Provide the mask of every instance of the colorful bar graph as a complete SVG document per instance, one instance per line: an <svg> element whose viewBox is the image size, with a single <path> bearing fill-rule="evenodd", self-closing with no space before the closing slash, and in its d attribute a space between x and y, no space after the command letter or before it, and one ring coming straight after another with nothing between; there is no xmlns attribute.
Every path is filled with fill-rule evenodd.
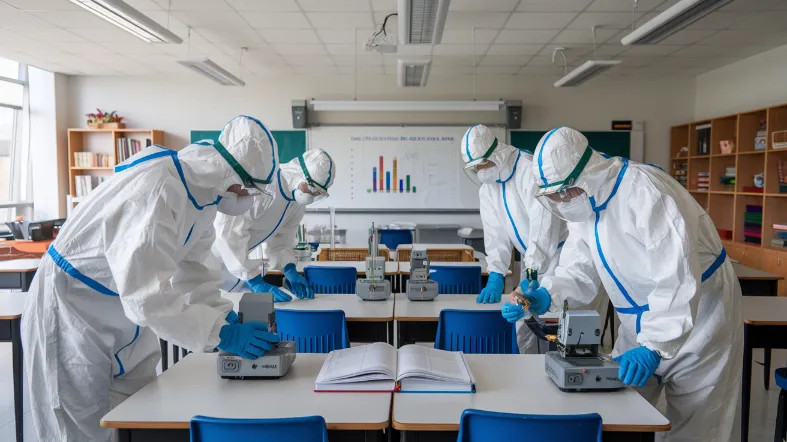
<svg viewBox="0 0 787 442"><path fill-rule="evenodd" d="M413 186L412 188L412 192L415 193L416 193L416 186Z"/></svg>
<svg viewBox="0 0 787 442"><path fill-rule="evenodd" d="M377 190L377 168L375 167L373 167L373 184L372 188L375 193Z"/></svg>
<svg viewBox="0 0 787 442"><path fill-rule="evenodd" d="M413 185L411 191L411 182L410 175L406 175L399 179L398 166L398 157L393 157L391 170L385 171L384 156L379 156L379 167L372 167L372 186L366 190L369 193L415 193L417 188Z"/></svg>
<svg viewBox="0 0 787 442"><path fill-rule="evenodd" d="M393 157L393 191L396 192L397 190L397 157Z"/></svg>
<svg viewBox="0 0 787 442"><path fill-rule="evenodd" d="M409 193L410 191L410 175L406 175L406 192Z"/></svg>
<svg viewBox="0 0 787 442"><path fill-rule="evenodd" d="M391 188L391 175L390 171L386 171L386 186L385 190L386 192L390 192Z"/></svg>
<svg viewBox="0 0 787 442"><path fill-rule="evenodd" d="M384 160L383 156L379 156L379 174L380 179L379 186L381 193L383 190L383 179L384 173L383 175L384 169Z"/></svg>
<svg viewBox="0 0 787 442"><path fill-rule="evenodd" d="M399 181L399 193L405 192L404 191L403 181L401 178Z"/></svg>

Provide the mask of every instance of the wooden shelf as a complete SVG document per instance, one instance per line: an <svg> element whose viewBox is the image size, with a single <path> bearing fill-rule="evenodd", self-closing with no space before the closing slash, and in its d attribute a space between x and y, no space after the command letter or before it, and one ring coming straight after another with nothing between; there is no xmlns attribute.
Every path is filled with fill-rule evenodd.
<svg viewBox="0 0 787 442"><path fill-rule="evenodd" d="M114 167L71 167L71 170L114 170Z"/></svg>
<svg viewBox="0 0 787 442"><path fill-rule="evenodd" d="M148 129L127 128L119 129L101 129L79 128L73 129L68 129L69 132L88 133L109 133L113 132L132 133L140 133L161 132L160 130Z"/></svg>
<svg viewBox="0 0 787 442"><path fill-rule="evenodd" d="M750 192L736 192L737 195L754 196L759 196L761 197L766 195L764 193Z"/></svg>
<svg viewBox="0 0 787 442"><path fill-rule="evenodd" d="M766 152L766 150L759 150L757 151L739 152L738 155L758 155L765 154Z"/></svg>
<svg viewBox="0 0 787 442"><path fill-rule="evenodd" d="M691 157L675 157L677 158L672 158L672 161L686 161Z"/></svg>
<svg viewBox="0 0 787 442"><path fill-rule="evenodd" d="M735 195L735 192L731 191L712 191L709 193L720 195Z"/></svg>
<svg viewBox="0 0 787 442"><path fill-rule="evenodd" d="M731 154L717 154L711 155L711 157L718 158L730 157L734 157L738 154L734 153L729 153Z"/></svg>
<svg viewBox="0 0 787 442"><path fill-rule="evenodd" d="M763 195L767 196L772 197L778 197L787 198L787 193L766 193Z"/></svg>

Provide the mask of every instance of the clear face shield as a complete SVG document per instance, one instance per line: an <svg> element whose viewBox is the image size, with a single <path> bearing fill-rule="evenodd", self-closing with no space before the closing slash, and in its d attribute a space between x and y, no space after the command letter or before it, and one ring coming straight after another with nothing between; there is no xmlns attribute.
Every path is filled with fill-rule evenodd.
<svg viewBox="0 0 787 442"><path fill-rule="evenodd" d="M488 159L492 154L498 145L498 141L495 137L494 141L481 158L477 158L470 161L463 167L466 174L476 185L480 186L485 183L490 184L497 180L497 170L496 164Z"/></svg>
<svg viewBox="0 0 787 442"><path fill-rule="evenodd" d="M330 180L330 174L325 184L320 183L313 179L304 161L303 157L298 157L299 163L306 180L306 181L299 184L294 193L295 199L299 204L306 205L317 203L329 197L327 185Z"/></svg>
<svg viewBox="0 0 787 442"><path fill-rule="evenodd" d="M574 185L592 155L592 149L588 146L577 164L570 174L564 180L539 186L539 190L536 196L537 201L548 210L556 216L568 222L581 222L587 220L593 213L593 209L590 203L588 194L581 188Z"/></svg>
<svg viewBox="0 0 787 442"><path fill-rule="evenodd" d="M267 185L271 183L273 174L276 169L276 164L274 163L269 174L266 178L256 178L251 176L220 142L215 141L213 146L230 165L240 178L242 182L243 191L246 194L238 193L239 196L263 197L272 200L275 194L259 185ZM243 142L258 146L262 140L244 139Z"/></svg>

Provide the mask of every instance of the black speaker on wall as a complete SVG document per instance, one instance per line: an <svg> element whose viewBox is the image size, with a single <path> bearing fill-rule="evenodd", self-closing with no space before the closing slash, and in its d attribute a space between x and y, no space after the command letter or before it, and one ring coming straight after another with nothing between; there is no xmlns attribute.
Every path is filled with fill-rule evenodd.
<svg viewBox="0 0 787 442"><path fill-rule="evenodd" d="M308 127L308 106L306 100L292 100L291 105L293 129L304 129Z"/></svg>
<svg viewBox="0 0 787 442"><path fill-rule="evenodd" d="M509 129L520 129L522 122L522 100L506 100L505 104L506 112L506 124Z"/></svg>

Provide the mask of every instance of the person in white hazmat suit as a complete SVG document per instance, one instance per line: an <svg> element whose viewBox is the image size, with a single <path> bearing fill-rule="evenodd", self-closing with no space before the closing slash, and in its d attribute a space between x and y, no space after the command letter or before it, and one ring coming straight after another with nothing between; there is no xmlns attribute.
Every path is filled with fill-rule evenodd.
<svg viewBox="0 0 787 442"><path fill-rule="evenodd" d="M477 298L477 303L496 303L501 301L504 288L504 279L512 259L512 245L523 256L522 277L526 268L536 269L539 275L549 275L557 263L562 243L567 237L566 223L553 215L534 199L538 187L531 174L532 155L500 141L489 128L483 125L473 125L462 138L461 151L467 175L479 185L480 211L484 233L484 240L489 277L486 285ZM535 336L521 321L517 323L517 339L520 353L538 353L538 343Z"/></svg>
<svg viewBox="0 0 787 442"><path fill-rule="evenodd" d="M306 206L320 201L329 196L328 189L335 182L336 167L331 157L324 150L312 149L294 159L281 165L268 189L276 195L270 207L264 207L261 202L254 205L249 212L237 217L218 214L215 221L216 239L213 245L213 254L223 262L224 281L222 288L230 293L248 291L273 293L275 302L291 301L291 297L279 288L263 281L261 271L262 259L250 256L250 252L262 245L262 255L267 258L269 269L282 270L293 294L300 298L314 298L314 292L305 279L296 269L296 259L293 249L296 243L296 232L304 216Z"/></svg>
<svg viewBox="0 0 787 442"><path fill-rule="evenodd" d="M257 187L271 182L278 158L269 132L258 120L240 115L223 127L217 142L198 142L178 152L153 145L117 166L113 177L93 191L76 209L40 263L27 298L21 324L33 418L39 441L110 441L114 430L99 427L102 416L154 378L160 355L158 337L192 351L211 351L216 347L252 359L262 355L278 337L266 331L263 323L239 324L231 302L220 297L218 266L209 251L214 239L213 219L217 210L239 214L251 207L253 200L264 196Z"/></svg>
<svg viewBox="0 0 787 442"><path fill-rule="evenodd" d="M570 306L586 304L595 296L599 282L605 287L621 322L613 354L620 364L619 377L625 383L637 387L642 395L655 405L662 391L666 395L667 415L673 429L659 437L672 442L730 441L740 387L743 339L740 285L710 217L677 181L658 168L619 158L606 158L589 147L586 137L573 129L557 128L547 133L541 140L535 153L534 173L540 186L538 200L558 216L568 221L570 233L554 275L543 278L539 287L525 292L534 312L558 311L566 299ZM514 319L525 312L518 305L506 304L503 315Z"/></svg>

